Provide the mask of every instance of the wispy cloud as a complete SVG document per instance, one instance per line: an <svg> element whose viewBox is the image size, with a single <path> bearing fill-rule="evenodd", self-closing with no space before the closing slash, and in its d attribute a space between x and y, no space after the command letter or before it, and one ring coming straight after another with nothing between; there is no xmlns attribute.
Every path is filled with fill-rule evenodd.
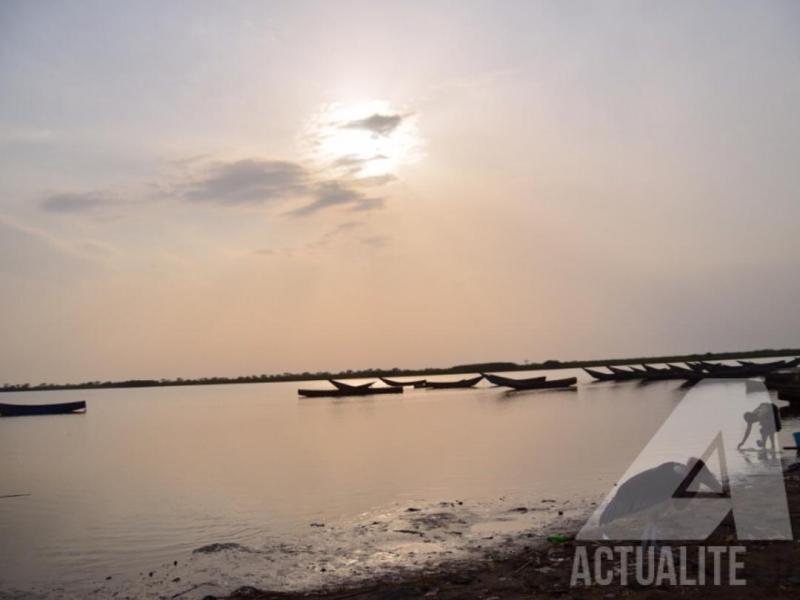
<svg viewBox="0 0 800 600"><path fill-rule="evenodd" d="M384 198L361 190L392 182L393 176L381 176L362 178L332 170L314 171L299 163L280 160L270 160L254 157L231 161L207 161L200 155L181 162L172 161L180 167L180 172L134 186L107 191L64 192L52 194L41 200L39 206L45 212L60 214L91 214L92 219L109 218L106 209L110 207L121 208L136 205L152 205L155 201L164 199L226 207L254 206L290 203L306 203L283 214L294 217L305 217L330 209L341 206L357 211L370 211L383 207ZM343 159L343 167L358 159Z"/></svg>
<svg viewBox="0 0 800 600"><path fill-rule="evenodd" d="M365 130L379 136L387 136L397 129L404 119L406 115L396 114L385 114L375 113L365 118L349 121L340 126L344 129L356 129Z"/></svg>
<svg viewBox="0 0 800 600"><path fill-rule="evenodd" d="M58 213L82 213L93 210L99 207L109 203L109 199L95 192L71 193L60 193L49 196L42 200L40 206L44 211Z"/></svg>
<svg viewBox="0 0 800 600"><path fill-rule="evenodd" d="M245 159L233 162L213 164L197 175L195 180L189 183L183 193L183 197L192 202L207 202L225 205L260 204L308 194L311 185L308 172L301 166L293 162L252 159Z"/></svg>
<svg viewBox="0 0 800 600"><path fill-rule="evenodd" d="M289 215L296 217L308 216L326 209L337 206L349 206L353 210L367 211L382 207L384 198L369 197L359 190L354 189L344 182L335 180L318 183L313 193L314 200L308 204L290 211Z"/></svg>

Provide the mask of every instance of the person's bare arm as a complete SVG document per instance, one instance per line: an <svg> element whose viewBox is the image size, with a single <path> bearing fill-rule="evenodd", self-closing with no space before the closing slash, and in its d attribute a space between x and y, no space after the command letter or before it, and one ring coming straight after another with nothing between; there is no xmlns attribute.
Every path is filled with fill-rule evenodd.
<svg viewBox="0 0 800 600"><path fill-rule="evenodd" d="M746 430L742 439L740 443L738 444L737 449L741 449L741 448L749 436L751 432L752 427L752 423L748 423L747 426Z"/></svg>

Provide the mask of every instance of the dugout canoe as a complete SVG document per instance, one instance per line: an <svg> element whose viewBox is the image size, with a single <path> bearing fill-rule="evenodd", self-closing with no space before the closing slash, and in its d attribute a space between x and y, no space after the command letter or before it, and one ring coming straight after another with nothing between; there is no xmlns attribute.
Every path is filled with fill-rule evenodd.
<svg viewBox="0 0 800 600"><path fill-rule="evenodd" d="M455 381L427 381L426 388L435 389L467 388L472 387L482 380L484 376L480 375L479 376Z"/></svg>
<svg viewBox="0 0 800 600"><path fill-rule="evenodd" d="M371 387L376 382L369 382L362 384L357 384L355 385L346 383L332 379L327 379L331 384L339 390L344 391L363 390Z"/></svg>
<svg viewBox="0 0 800 600"><path fill-rule="evenodd" d="M523 387L528 385L537 384L545 381L547 377L543 376L517 379L497 375L487 374L483 374L484 378L491 383L498 386L510 387L517 388L519 385Z"/></svg>
<svg viewBox="0 0 800 600"><path fill-rule="evenodd" d="M409 381L399 381L383 377L378 378L384 383L391 387L410 387L419 388L426 387L427 382L425 379Z"/></svg>
<svg viewBox="0 0 800 600"><path fill-rule="evenodd" d="M515 391L563 388L572 388L577 382L577 377L569 377L560 379L548 380L537 382L532 382L520 385L507 385L507 387L512 387L514 392Z"/></svg>
<svg viewBox="0 0 800 600"><path fill-rule="evenodd" d="M27 416L44 415L67 414L82 412L86 411L86 401L75 401L77 402L59 403L55 404L35 405L0 404L0 416Z"/></svg>
<svg viewBox="0 0 800 600"><path fill-rule="evenodd" d="M381 387L377 388L363 388L341 389L298 389L298 395L306 397L337 397L364 396L384 394L395 394L404 392L402 387Z"/></svg>
<svg viewBox="0 0 800 600"><path fill-rule="evenodd" d="M583 368L583 370L597 381L612 381L616 379L616 375L612 373L607 373L593 369L589 368Z"/></svg>

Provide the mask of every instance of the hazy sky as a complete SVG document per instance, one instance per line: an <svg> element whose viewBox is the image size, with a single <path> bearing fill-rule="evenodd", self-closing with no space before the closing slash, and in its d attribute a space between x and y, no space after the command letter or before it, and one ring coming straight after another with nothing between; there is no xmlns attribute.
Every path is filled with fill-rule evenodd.
<svg viewBox="0 0 800 600"><path fill-rule="evenodd" d="M800 345L800 2L41 2L5 0L0 10L0 382L223 375L344 368L440 366L473 361L600 357Z"/></svg>

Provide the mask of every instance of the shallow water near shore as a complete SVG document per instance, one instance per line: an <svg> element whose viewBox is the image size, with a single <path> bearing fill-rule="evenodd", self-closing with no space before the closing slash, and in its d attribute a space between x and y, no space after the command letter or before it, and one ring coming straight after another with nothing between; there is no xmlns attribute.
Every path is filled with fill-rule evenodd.
<svg viewBox="0 0 800 600"><path fill-rule="evenodd" d="M290 383L6 394L2 402L59 402L86 399L89 409L85 415L0 419L0 495L29 494L0 500L0 597L19 589L48 597L166 596L192 589L185 598L225 592L243 584L275 589L302 589L411 568L433 568L442 561L476 558L542 538L548 531L570 530L576 518L585 516L623 473L686 392L675 382L590 384L586 374L564 370L538 374L579 377L578 390L509 393L482 382L478 388L463 390L406 390L404 394L356 398L298 399L296 387L326 387L328 383ZM799 423L789 418L781 435L786 446Z"/></svg>

